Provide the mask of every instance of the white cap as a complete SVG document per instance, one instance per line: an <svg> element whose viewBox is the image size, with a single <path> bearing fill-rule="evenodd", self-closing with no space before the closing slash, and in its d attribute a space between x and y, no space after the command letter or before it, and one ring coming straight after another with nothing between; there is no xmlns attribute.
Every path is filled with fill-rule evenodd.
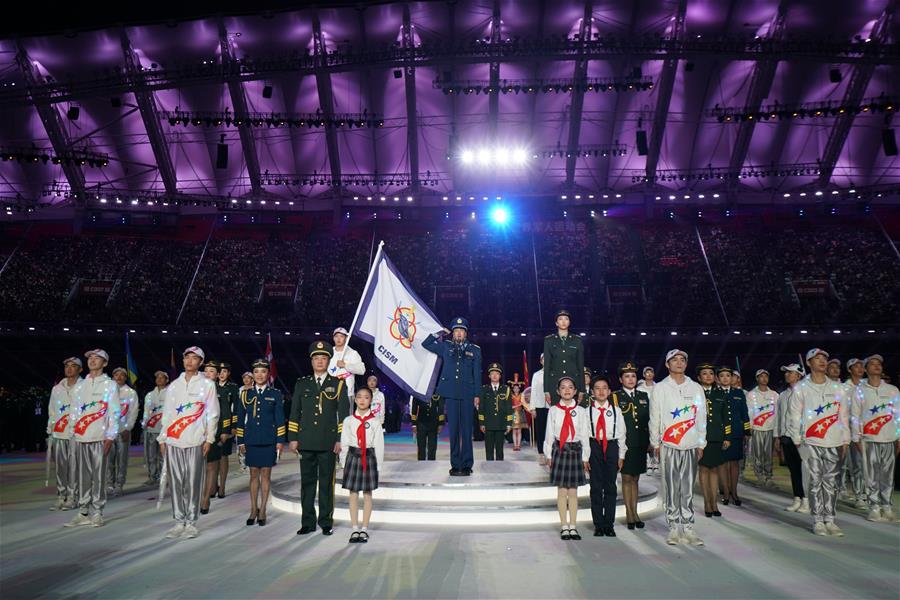
<svg viewBox="0 0 900 600"><path fill-rule="evenodd" d="M867 366L869 361L873 360L877 360L883 364L884 360L881 354L874 354L867 357L864 361L864 366Z"/></svg>
<svg viewBox="0 0 900 600"><path fill-rule="evenodd" d="M863 361L857 358L852 358L847 361L846 366L848 370L853 366L856 364L862 363Z"/></svg>
<svg viewBox="0 0 900 600"><path fill-rule="evenodd" d="M159 370L154 373L154 378L160 375L163 375L168 381L169 379L169 375L166 371Z"/></svg>
<svg viewBox="0 0 900 600"><path fill-rule="evenodd" d="M198 356L203 360L205 360L205 353L200 347L196 346L192 346L187 348L183 351L183 356L188 355L186 354L192 353Z"/></svg>
<svg viewBox="0 0 900 600"><path fill-rule="evenodd" d="M687 362L688 356L686 352L678 349L671 349L666 355L665 362L668 363L668 361L677 355L682 355Z"/></svg>
<svg viewBox="0 0 900 600"><path fill-rule="evenodd" d="M839 367L841 363L840 359L836 358L830 358L830 361L829 359L828 364L830 364L834 363L839 365Z"/></svg>
<svg viewBox="0 0 900 600"><path fill-rule="evenodd" d="M756 371L755 376L757 378L762 374L770 375L770 373L765 369L760 369Z"/></svg>
<svg viewBox="0 0 900 600"><path fill-rule="evenodd" d="M122 367L116 367L112 372L113 376L114 375L119 372L120 372L124 373L127 378L128 373L126 369Z"/></svg>
<svg viewBox="0 0 900 600"><path fill-rule="evenodd" d="M338 327L334 329L333 334L333 335L340 334L338 333L345 335L345 336L349 336L349 334L347 330L343 327Z"/></svg>
<svg viewBox="0 0 900 600"><path fill-rule="evenodd" d="M83 367L83 364L80 358L76 357L72 356L74 357L69 357L65 359L64 358L63 365L69 364L67 363L72 363L76 364L79 368Z"/></svg>
<svg viewBox="0 0 900 600"><path fill-rule="evenodd" d="M736 369L732 369L732 373L733 375L738 377L742 377L740 371Z"/></svg>
<svg viewBox="0 0 900 600"><path fill-rule="evenodd" d="M90 358L90 356L94 355L98 356L102 358L107 362L109 361L109 357L108 353L104 350L100 349L94 349L86 352L85 355L86 358Z"/></svg>
<svg viewBox="0 0 900 600"><path fill-rule="evenodd" d="M805 360L808 361L814 357L819 354L824 355L825 359L829 358L829 354L825 350L818 348L813 348L806 353Z"/></svg>
<svg viewBox="0 0 900 600"><path fill-rule="evenodd" d="M250 377L252 378L253 376L251 372L247 371L242 374L242 378L245 377Z"/></svg>
<svg viewBox="0 0 900 600"><path fill-rule="evenodd" d="M782 372L794 372L803 375L804 373L802 368L799 364L795 363L791 363L791 364L784 366L780 368Z"/></svg>
<svg viewBox="0 0 900 600"><path fill-rule="evenodd" d="M655 373L655 371L653 367L651 366L645 366L642 371L642 375L646 375L647 372L650 371Z"/></svg>

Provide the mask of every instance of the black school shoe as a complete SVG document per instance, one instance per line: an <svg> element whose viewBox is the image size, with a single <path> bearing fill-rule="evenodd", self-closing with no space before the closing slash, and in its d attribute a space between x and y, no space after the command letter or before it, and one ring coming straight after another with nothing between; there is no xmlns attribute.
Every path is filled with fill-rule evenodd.
<svg viewBox="0 0 900 600"><path fill-rule="evenodd" d="M617 537L613 527L609 527L604 530L604 535L607 537Z"/></svg>
<svg viewBox="0 0 900 600"><path fill-rule="evenodd" d="M594 537L601 537L605 535L605 532L603 528L595 528L594 534Z"/></svg>
<svg viewBox="0 0 900 600"><path fill-rule="evenodd" d="M452 476L462 476L463 474L462 470L451 468L449 471L449 475Z"/></svg>
<svg viewBox="0 0 900 600"><path fill-rule="evenodd" d="M628 522L630 523L627 523L627 529L630 530L634 530L636 526L636 524L632 522Z"/></svg>
<svg viewBox="0 0 900 600"><path fill-rule="evenodd" d="M315 527L302 526L300 530L297 531L297 535L303 535L311 533L315 531Z"/></svg>
<svg viewBox="0 0 900 600"><path fill-rule="evenodd" d="M466 476L471 476L473 472L471 468L466 468L461 470L461 475Z"/></svg>
<svg viewBox="0 0 900 600"><path fill-rule="evenodd" d="M322 534L326 536L331 536L333 533L333 529L330 527L323 527L322 530Z"/></svg>
<svg viewBox="0 0 900 600"><path fill-rule="evenodd" d="M562 528L560 533L560 537L562 540L566 540L566 541L571 539L571 536L570 529L566 528Z"/></svg>
<svg viewBox="0 0 900 600"><path fill-rule="evenodd" d="M359 541L360 532L356 531L353 531L349 539L349 543L356 544L354 543L359 543L360 539Z"/></svg>
<svg viewBox="0 0 900 600"><path fill-rule="evenodd" d="M571 528L569 531L570 539L573 540L581 540L582 538L581 536L575 528Z"/></svg>
<svg viewBox="0 0 900 600"><path fill-rule="evenodd" d="M642 521L637 521L635 524L635 525L638 529L642 529L645 527L645 523Z"/></svg>

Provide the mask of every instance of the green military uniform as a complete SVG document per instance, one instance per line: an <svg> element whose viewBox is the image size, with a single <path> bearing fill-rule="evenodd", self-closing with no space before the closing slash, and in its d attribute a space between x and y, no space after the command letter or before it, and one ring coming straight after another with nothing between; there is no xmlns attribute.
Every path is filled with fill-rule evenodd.
<svg viewBox="0 0 900 600"><path fill-rule="evenodd" d="M731 438L731 405L723 390L714 383L709 389L704 388L706 403L706 411L707 415L706 432L707 445L704 449L703 456L699 461L699 465L709 468L716 468L724 462L723 442ZM699 379L700 372L706 369L716 371L715 367L707 362L697 366L696 371Z"/></svg>
<svg viewBox="0 0 900 600"><path fill-rule="evenodd" d="M575 383L577 392L584 394L586 391L583 384L584 360L584 348L581 338L572 334L562 337L555 333L545 337L543 350L544 360L544 393L549 393L551 398L551 404L555 405L559 400L557 385L560 378L564 376L572 377ZM569 316L567 311L559 311L557 318L562 315Z"/></svg>
<svg viewBox="0 0 900 600"><path fill-rule="evenodd" d="M206 457L206 462L211 463L219 461L223 455L223 447L228 442L222 442L221 437L223 434L231 435L233 414L231 404L224 399L221 389L216 380L215 386L217 391L217 398L219 405L219 419L216 426L215 440L211 445ZM204 366L216 368L217 374L220 367L220 363L214 360L208 360Z"/></svg>
<svg viewBox="0 0 900 600"><path fill-rule="evenodd" d="M223 445L223 456L227 457L232 454L237 418L237 408L240 401L240 395L238 386L235 383L228 381L224 385L216 384L217 394L221 412L223 406L227 406L230 414L230 423L228 430L232 437ZM222 363L224 369L227 363Z"/></svg>
<svg viewBox="0 0 900 600"><path fill-rule="evenodd" d="M508 385L497 383L497 392L493 388L492 383L483 386L479 395L478 418L480 427L484 427L484 438L487 461L504 460L504 447L506 431L512 426L513 416L512 412L511 389ZM502 369L498 363L492 363L488 370L489 375L492 371L497 371L502 375Z"/></svg>
<svg viewBox="0 0 900 600"><path fill-rule="evenodd" d="M428 401L414 400L411 415L411 421L416 430L418 453L418 460L436 460L436 449L439 430L445 423L444 401L440 395L434 393Z"/></svg>
<svg viewBox="0 0 900 600"><path fill-rule="evenodd" d="M349 399L344 380L322 373L320 384L314 375L298 378L294 390L288 427L288 441L299 442L301 481L302 526L313 531L317 521L315 507L316 492L318 487L318 503L319 507L318 524L325 531L329 531L333 526L335 467L336 463L335 444L340 441L343 420L349 415ZM330 358L333 351L331 345L323 341L316 341L310 347L310 356L325 355Z"/></svg>
<svg viewBox="0 0 900 600"><path fill-rule="evenodd" d="M621 409L626 425L626 445L627 449L621 473L633 476L638 476L646 472L647 468L648 449L650 444L649 427L649 397L647 393L636 389L628 390L623 388L612 393L612 402ZM637 372L634 363L629 361L620 366L619 370L620 376L626 372Z"/></svg>

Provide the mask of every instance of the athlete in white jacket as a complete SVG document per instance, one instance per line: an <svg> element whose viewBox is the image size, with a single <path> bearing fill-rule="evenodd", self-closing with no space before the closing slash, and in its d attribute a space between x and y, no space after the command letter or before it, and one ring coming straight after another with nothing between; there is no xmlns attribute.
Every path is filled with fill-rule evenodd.
<svg viewBox="0 0 900 600"><path fill-rule="evenodd" d="M113 495L121 495L126 480L128 463L128 454L131 442L131 432L136 422L139 411L139 399L136 391L127 384L128 372L120 366L113 371L113 378L119 387L120 412L119 435L111 449L108 461L109 468L108 477L108 494Z"/></svg>
<svg viewBox="0 0 900 600"><path fill-rule="evenodd" d="M760 368L756 373L757 386L747 393L747 407L752 430L751 447L751 456L753 461L754 471L758 483L766 487L775 487L772 480L773 470L773 450L778 393L768 387L769 379L769 371Z"/></svg>
<svg viewBox="0 0 900 600"><path fill-rule="evenodd" d="M161 422L164 408L165 390L169 381L168 373L158 370L155 374L155 388L146 394L145 398L142 422L145 463L148 471L148 480L143 483L148 486L157 485L161 476L162 460L157 439L161 429Z"/></svg>
<svg viewBox="0 0 900 600"><path fill-rule="evenodd" d="M48 410L47 434L51 439L53 459L56 469L57 500L50 510L68 510L76 507L75 490L75 472L74 445L71 440L73 435L72 416L77 388L83 380L80 376L82 369L82 360L76 357L69 357L63 361L65 377L52 388Z"/></svg>
<svg viewBox="0 0 900 600"><path fill-rule="evenodd" d="M365 374L365 365L358 352L346 344L348 333L344 327L338 327L333 331L334 351L329 363L328 370L329 374L340 379L344 378L351 404L350 411L356 410L353 402L355 391L355 376Z"/></svg>

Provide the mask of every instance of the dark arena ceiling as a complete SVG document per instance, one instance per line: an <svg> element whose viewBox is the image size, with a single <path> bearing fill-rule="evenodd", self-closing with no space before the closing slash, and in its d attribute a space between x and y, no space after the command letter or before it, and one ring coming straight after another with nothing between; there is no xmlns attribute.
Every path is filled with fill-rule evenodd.
<svg viewBox="0 0 900 600"><path fill-rule="evenodd" d="M4 22L0 36L0 200L12 214L115 203L144 210L214 210L248 202L275 210L319 209L395 197L419 205L478 202L482 194L604 203L705 202L783 203L826 198L894 203L900 182L892 120L900 94L895 0L649 0L575 1L446 0L429 2L324 2L312 7L263 2L248 6L223 3L210 10L159 5L141 9L72 7Z"/></svg>

